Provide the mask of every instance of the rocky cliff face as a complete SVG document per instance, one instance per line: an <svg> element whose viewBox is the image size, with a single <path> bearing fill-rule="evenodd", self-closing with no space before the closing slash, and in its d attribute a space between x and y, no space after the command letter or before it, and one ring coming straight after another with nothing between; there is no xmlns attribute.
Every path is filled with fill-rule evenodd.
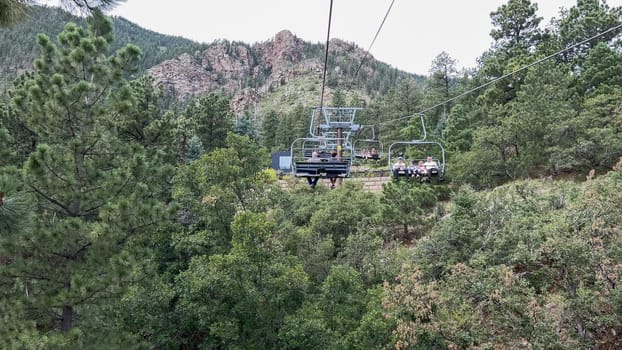
<svg viewBox="0 0 622 350"><path fill-rule="evenodd" d="M213 92L221 92L231 97L232 107L235 113L240 114L256 104L267 94L304 76L317 80L322 78L323 59L316 57L306 57L305 52L305 42L295 36L290 32L285 30L278 33L270 40L252 45L225 41L216 42L202 52L186 53L172 60L166 61L149 69L148 73L154 77L156 82L177 94L180 100ZM346 52L355 59L361 60L365 52L351 44L338 40L332 40L329 46L332 52Z"/></svg>

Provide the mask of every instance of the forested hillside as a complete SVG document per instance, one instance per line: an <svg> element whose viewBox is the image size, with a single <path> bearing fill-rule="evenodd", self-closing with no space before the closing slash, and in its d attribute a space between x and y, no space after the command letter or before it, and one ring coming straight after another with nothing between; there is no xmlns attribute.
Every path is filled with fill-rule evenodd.
<svg viewBox="0 0 622 350"><path fill-rule="evenodd" d="M36 39L38 33L43 33L53 38L62 31L65 24L71 21L83 25L87 22L83 18L75 16L60 8L34 6L29 9L26 19L10 28L0 28L0 75L2 79L0 83L0 88L4 88L20 73L32 67L32 61L37 57L39 50ZM115 51L128 43L132 43L140 47L143 53L138 68L141 72L163 61L176 57L185 52L193 52L206 46L187 39L157 33L142 28L122 18L113 18L115 37L112 47Z"/></svg>
<svg viewBox="0 0 622 350"><path fill-rule="evenodd" d="M142 28L122 18L113 19L115 38L112 47L114 51L129 43L137 45L142 51L137 71L142 74L146 71L155 78L155 84L160 85L176 100L184 104L207 93L216 92L227 96L236 115L250 114L257 110L272 109L291 112L294 103L315 104L321 83L325 44L304 42L286 30L263 42L251 44L220 39L208 44L202 44L183 38L160 34ZM327 79L326 94L330 97L337 89L347 94L350 99L368 102L372 98L384 94L398 82L410 79L422 83L425 77L406 73L377 60L356 45L333 38L330 48L329 64L333 67L333 73ZM5 47L0 53L0 88L6 88L16 76L31 67L38 50L35 39L38 33L47 34L53 41L68 20L85 25L84 18L74 16L59 8L32 6L25 20L10 28L0 28L0 41Z"/></svg>
<svg viewBox="0 0 622 350"><path fill-rule="evenodd" d="M492 12L494 46L482 55L480 67L459 73L451 56L439 53L425 82L400 78L383 93L371 94L357 122L374 127L384 144L421 137L421 120L425 121L427 137L445 146L447 157L445 182L390 181L380 193L367 192L346 177L335 189L290 178L287 190L279 185L279 175L269 167L269 151L289 147L293 138L308 135L311 104L291 103L291 109L265 108L253 114L235 115L229 95L220 89L197 96L180 108L151 76L143 75L140 42L117 47L113 22L97 13L85 22L63 25L56 40L42 34L32 43L38 47L32 68L12 82L0 101L0 269L0 348L13 349L612 349L622 348L622 141L622 55L620 49L621 8L609 8L603 0L580 0L545 31L539 27L538 7L527 0L510 0ZM325 104L329 106L360 106L361 100L348 93L343 80L331 77L335 89ZM385 159L367 166L389 170ZM415 152L399 154L411 159Z"/></svg>

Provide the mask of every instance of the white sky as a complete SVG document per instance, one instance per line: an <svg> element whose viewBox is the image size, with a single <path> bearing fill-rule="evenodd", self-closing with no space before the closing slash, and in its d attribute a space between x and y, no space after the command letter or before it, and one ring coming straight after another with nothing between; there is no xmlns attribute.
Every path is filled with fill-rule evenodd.
<svg viewBox="0 0 622 350"><path fill-rule="evenodd" d="M180 36L202 42L209 43L217 39L240 41L250 44L270 40L277 32L286 29L305 41L316 43L326 41L330 0L222 0L218 1L198 0L128 0L110 14L123 17L143 27L160 33ZM490 13L508 0L395 0L394 6L369 53L377 59L407 72L427 75L433 59L444 50L456 60L458 67L475 67L477 58L490 46L492 41L489 34L491 29ZM352 42L367 50L392 0L333 0L332 20L330 37ZM531 0L539 5L538 15L544 18L542 25L548 24L551 18L558 16L560 7L570 8L577 0ZM622 6L622 0L606 0L610 6Z"/></svg>

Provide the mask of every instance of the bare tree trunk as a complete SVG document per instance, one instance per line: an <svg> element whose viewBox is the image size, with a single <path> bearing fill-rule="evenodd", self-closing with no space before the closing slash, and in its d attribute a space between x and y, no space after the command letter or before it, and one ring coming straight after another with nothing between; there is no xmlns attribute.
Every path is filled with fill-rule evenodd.
<svg viewBox="0 0 622 350"><path fill-rule="evenodd" d="M73 325L73 310L72 306L66 305L63 307L63 311L61 325L61 330L64 334L68 332L72 329Z"/></svg>

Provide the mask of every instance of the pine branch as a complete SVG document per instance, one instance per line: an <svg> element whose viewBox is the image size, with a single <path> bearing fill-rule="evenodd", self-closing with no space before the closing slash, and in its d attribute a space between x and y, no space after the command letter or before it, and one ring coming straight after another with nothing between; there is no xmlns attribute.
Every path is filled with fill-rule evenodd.
<svg viewBox="0 0 622 350"><path fill-rule="evenodd" d="M0 0L0 27L9 27L17 23L25 18L27 14L28 5L24 1L16 0Z"/></svg>
<svg viewBox="0 0 622 350"><path fill-rule="evenodd" d="M44 198L48 201L54 204L63 210L65 215L72 216L71 213L67 207L55 199L42 192L42 191L32 185L29 184L28 186L39 195Z"/></svg>
<svg viewBox="0 0 622 350"><path fill-rule="evenodd" d="M89 213L100 208L107 203L112 200L116 199L119 194L120 196L120 194L130 182L133 179L130 177L128 177L126 182L120 186L120 187L113 196L109 198L105 201L83 211L84 214L80 215L82 216L86 216L90 215Z"/></svg>

